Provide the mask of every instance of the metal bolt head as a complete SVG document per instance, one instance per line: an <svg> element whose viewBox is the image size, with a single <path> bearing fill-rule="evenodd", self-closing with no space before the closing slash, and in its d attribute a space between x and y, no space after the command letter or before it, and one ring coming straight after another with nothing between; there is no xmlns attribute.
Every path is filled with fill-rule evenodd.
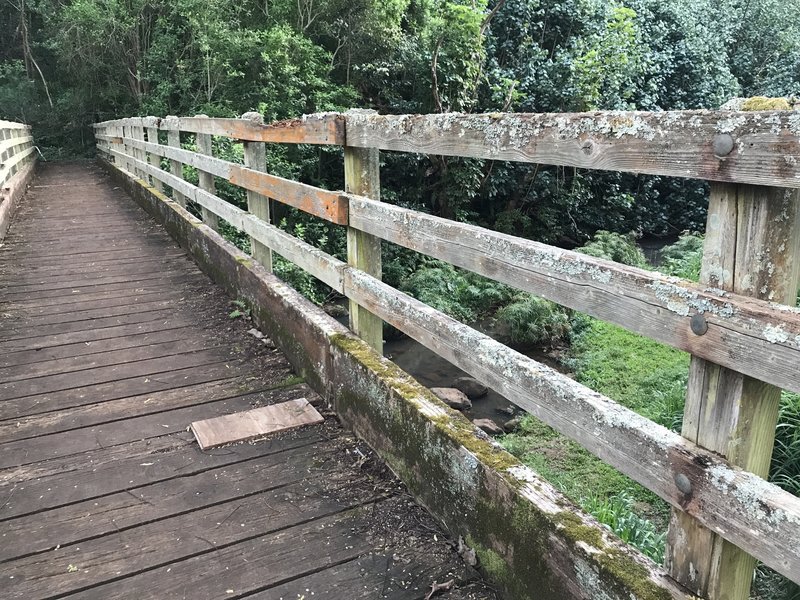
<svg viewBox="0 0 800 600"><path fill-rule="evenodd" d="M682 473L679 473L674 476L674 481L679 491L685 495L691 494L692 488L691 483L687 476Z"/></svg>
<svg viewBox="0 0 800 600"><path fill-rule="evenodd" d="M704 335L708 330L708 324L705 318L700 314L696 314L691 317L690 322L690 326L693 333L699 336Z"/></svg>
<svg viewBox="0 0 800 600"><path fill-rule="evenodd" d="M714 155L718 157L724 157L731 153L734 147L734 141L731 135L727 134L719 134L714 137L712 146L713 148Z"/></svg>

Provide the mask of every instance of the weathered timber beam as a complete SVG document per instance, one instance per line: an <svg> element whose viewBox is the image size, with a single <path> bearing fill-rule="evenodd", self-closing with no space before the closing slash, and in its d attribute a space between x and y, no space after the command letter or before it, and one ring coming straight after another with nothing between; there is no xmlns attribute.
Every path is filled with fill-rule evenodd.
<svg viewBox="0 0 800 600"><path fill-rule="evenodd" d="M321 250L281 230L277 227L263 221L254 215L247 215L243 221L242 230L253 238L284 258L297 265L339 293L344 293L343 271L348 265Z"/></svg>
<svg viewBox="0 0 800 600"><path fill-rule="evenodd" d="M239 208L196 186L170 173L153 166L146 162L114 149L110 149L111 154L125 160L129 161L143 172L159 180L163 183L171 187L193 202L217 216L227 221L233 226L241 229L243 218L247 213ZM135 177L133 173L127 171L129 175Z"/></svg>
<svg viewBox="0 0 800 600"><path fill-rule="evenodd" d="M9 149L28 143L33 142L33 137L29 135L24 136L16 137L0 141L0 153L7 151Z"/></svg>
<svg viewBox="0 0 800 600"><path fill-rule="evenodd" d="M795 582L800 583L800 499L752 474L731 466L725 460L546 366L517 352L360 271L350 268L344 271L346 295L386 321L500 393L556 430L577 442L607 463L651 490L672 505L692 515L707 527Z"/></svg>
<svg viewBox="0 0 800 600"><path fill-rule="evenodd" d="M350 226L384 239L621 326L640 334L789 390L800 392L800 310L732 293L566 250L356 196L349 196Z"/></svg>
<svg viewBox="0 0 800 600"><path fill-rule="evenodd" d="M4 182L12 172L13 168L29 156L36 152L36 148L32 146L15 154L0 165L0 185Z"/></svg>
<svg viewBox="0 0 800 600"><path fill-rule="evenodd" d="M344 145L345 136L344 117L338 113L318 113L304 116L298 119L280 121L263 125L247 119L234 119L183 117L171 119L152 119L145 122L145 118L136 117L103 122L94 127L99 128L115 125L155 126L162 130L176 130L191 133L217 135L244 141L256 141L276 143L336 145Z"/></svg>
<svg viewBox="0 0 800 600"><path fill-rule="evenodd" d="M23 129L30 130L31 126L29 125L15 122L5 121L0 120L0 130L16 130Z"/></svg>
<svg viewBox="0 0 800 600"><path fill-rule="evenodd" d="M344 291L342 270L346 267L345 263L270 224L261 221L257 216L250 214L182 179L138 159L133 159L135 165L151 176L178 191L187 198L246 233L255 239L305 270L340 293ZM121 152L112 149L110 154L124 156Z"/></svg>
<svg viewBox="0 0 800 600"><path fill-rule="evenodd" d="M200 170L225 179L235 185L273 199L336 224L346 225L348 221L347 199L341 193L325 190L245 167L231 162L181 149L124 138L124 142L134 148L138 148L166 158L177 160Z"/></svg>
<svg viewBox="0 0 800 600"><path fill-rule="evenodd" d="M429 115L374 116L359 114L347 115L347 145L408 152L539 163L544 164L786 187L800 187L800 113L792 111L749 112L709 111L633 112L603 111L590 113L507 114L499 113L473 115L457 113Z"/></svg>

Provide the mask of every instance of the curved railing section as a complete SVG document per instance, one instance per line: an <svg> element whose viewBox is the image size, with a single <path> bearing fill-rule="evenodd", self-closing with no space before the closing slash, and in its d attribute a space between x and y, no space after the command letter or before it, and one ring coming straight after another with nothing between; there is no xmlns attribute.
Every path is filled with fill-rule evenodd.
<svg viewBox="0 0 800 600"><path fill-rule="evenodd" d="M674 508L666 566L675 581L703 597L712 589L748 589L755 558L800 584L800 499L765 480L772 450L779 388L800 392L800 311L794 308L800 265L800 113L697 111L641 113L434 115L379 116L366 110L309 116L299 120L265 125L251 119L175 118L130 118L96 124L97 147L105 159L157 189L171 188L173 199L185 206L188 200L202 207L203 221L215 228L220 218L251 236L254 257L269 269L273 250L351 299L351 329L380 351L383 320L411 336L663 498ZM705 179L712 182L702 277L698 284L379 202L378 150L428 153ZM575 309L690 353L693 357L683 434L676 434L380 281L380 240L389 241ZM264 142L344 145L346 191L332 192L265 173ZM338 260L270 224L268 197L348 229L348 262ZM244 143L244 165L212 157L211 136L223 136ZM215 195L214 176L248 190L248 211L234 206ZM182 179L182 164L193 166L201 174L198 187ZM192 136L200 152L184 149L181 136Z"/></svg>

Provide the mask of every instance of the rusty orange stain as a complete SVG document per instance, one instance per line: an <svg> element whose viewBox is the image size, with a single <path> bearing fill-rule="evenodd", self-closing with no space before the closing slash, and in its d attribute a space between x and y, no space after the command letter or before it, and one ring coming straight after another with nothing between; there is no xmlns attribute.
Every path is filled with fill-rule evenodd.
<svg viewBox="0 0 800 600"><path fill-rule="evenodd" d="M258 193L339 225L347 225L349 221L349 204L347 198L338 192L333 192L308 185L240 167L233 167L228 181L233 184Z"/></svg>

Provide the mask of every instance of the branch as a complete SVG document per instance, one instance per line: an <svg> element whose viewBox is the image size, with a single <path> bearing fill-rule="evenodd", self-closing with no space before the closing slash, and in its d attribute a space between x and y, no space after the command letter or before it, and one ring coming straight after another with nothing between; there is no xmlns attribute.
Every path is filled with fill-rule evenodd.
<svg viewBox="0 0 800 600"><path fill-rule="evenodd" d="M499 10L504 6L507 0L499 0L494 7L485 18L482 23L480 27L480 34L483 35L486 29L489 25L491 21Z"/></svg>
<svg viewBox="0 0 800 600"><path fill-rule="evenodd" d="M443 113L444 111L438 90L438 77L437 73L439 53L444 39L440 37L433 55L432 64L432 89L434 100L438 110L438 112Z"/></svg>

